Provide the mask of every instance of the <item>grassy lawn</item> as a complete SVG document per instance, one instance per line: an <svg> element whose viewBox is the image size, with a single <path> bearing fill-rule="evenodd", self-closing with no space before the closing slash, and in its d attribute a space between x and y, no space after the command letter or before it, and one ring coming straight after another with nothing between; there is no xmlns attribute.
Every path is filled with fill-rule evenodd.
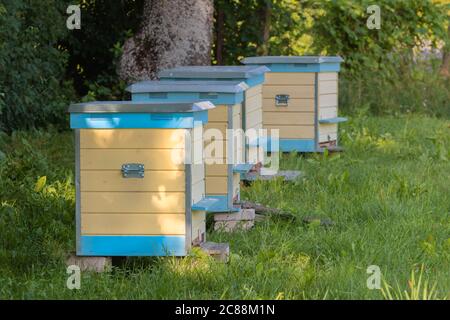
<svg viewBox="0 0 450 320"><path fill-rule="evenodd" d="M5 154L0 165L0 298L47 298L168 299L172 298L227 299L383 299L381 290L367 290L367 266L376 265L380 267L385 281L398 290L407 290L412 271L423 269L423 280L428 280L428 287L436 285L436 298L450 298L450 121L418 116L387 117L379 118L361 115L342 127L341 142L347 150L339 155L286 155L281 163L283 168L302 170L306 175L294 183L286 184L279 181L259 182L243 189L243 197L273 207L281 208L292 214L293 219L288 220L273 216L257 225L252 231L233 234L216 233L209 230L209 241L230 242L231 262L225 265L212 261L195 250L189 258L131 259L125 265L106 274L82 274L81 290L67 290L65 284L67 279L64 256L74 249L75 234L74 226L73 145L72 133L17 133L11 137L0 137L0 148ZM304 224L301 219L308 216L331 219L334 223L332 227L323 227L318 223ZM46 184L35 184L41 176L46 176Z"/></svg>

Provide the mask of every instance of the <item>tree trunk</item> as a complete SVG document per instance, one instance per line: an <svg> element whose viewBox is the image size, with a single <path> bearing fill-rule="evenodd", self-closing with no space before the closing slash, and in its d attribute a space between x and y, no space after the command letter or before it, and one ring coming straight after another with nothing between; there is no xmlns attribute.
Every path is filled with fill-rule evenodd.
<svg viewBox="0 0 450 320"><path fill-rule="evenodd" d="M442 64L440 68L440 74L445 77L448 78L450 77L450 44L450 40L449 40L447 40L449 43L446 44L443 49L443 55ZM450 26L449 24L448 31L448 35L449 39L450 39Z"/></svg>
<svg viewBox="0 0 450 320"><path fill-rule="evenodd" d="M258 54L264 56L268 55L269 53L269 42L271 25L272 9L272 4L271 0L266 0L263 5L263 7L261 10L260 15L262 23L261 29L262 39L262 43L260 47L258 49Z"/></svg>
<svg viewBox="0 0 450 320"><path fill-rule="evenodd" d="M122 79L129 82L139 80L157 79L158 72L164 69L184 65L209 65L211 61L211 54L213 19L213 0L146 0L144 7L143 22L140 30L136 35L125 42L118 72Z"/></svg>

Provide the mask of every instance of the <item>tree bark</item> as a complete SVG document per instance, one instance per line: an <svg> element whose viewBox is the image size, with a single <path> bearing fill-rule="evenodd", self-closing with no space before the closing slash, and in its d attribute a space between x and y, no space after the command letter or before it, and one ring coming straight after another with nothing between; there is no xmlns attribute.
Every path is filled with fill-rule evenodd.
<svg viewBox="0 0 450 320"><path fill-rule="evenodd" d="M450 77L450 39L449 41L443 49L443 56L442 63L440 69L440 74L445 77L448 78ZM448 34L449 40L450 38L450 24L448 27Z"/></svg>
<svg viewBox="0 0 450 320"><path fill-rule="evenodd" d="M211 61L211 54L214 4L212 0L146 0L144 7L143 22L140 30L136 35L125 42L121 59L118 69L119 77L128 82L140 80L157 79L158 72L164 69L184 65L209 65Z"/></svg>

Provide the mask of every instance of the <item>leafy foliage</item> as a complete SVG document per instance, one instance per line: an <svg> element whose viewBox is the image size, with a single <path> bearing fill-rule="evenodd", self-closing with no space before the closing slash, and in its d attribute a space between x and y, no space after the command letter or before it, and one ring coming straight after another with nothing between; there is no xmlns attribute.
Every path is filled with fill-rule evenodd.
<svg viewBox="0 0 450 320"><path fill-rule="evenodd" d="M65 1L46 0L40 1L18 0L3 0L0 7L0 129L9 131L20 128L44 127L51 123L59 125L65 124L65 111L67 103L73 95L69 84L64 82L65 65L67 60L67 54L57 49L58 40L65 36L67 32L65 20L61 12L65 9Z"/></svg>
<svg viewBox="0 0 450 320"><path fill-rule="evenodd" d="M70 32L66 38L62 41L62 45L69 54L67 73L67 77L73 80L78 94L84 97L83 100L99 100L106 99L119 100L125 97L125 83L118 78L116 71L117 62L121 55L121 49L125 40L130 37L140 24L144 0L128 0L112 2L108 0L86 0L81 3L82 19L81 29Z"/></svg>
<svg viewBox="0 0 450 320"><path fill-rule="evenodd" d="M314 39L313 48L316 53L332 55L340 55L344 57L347 71L353 72L358 76L364 73L377 72L377 76L387 80L395 71L400 66L406 67L412 63L412 52L414 48L430 45L436 47L437 41L446 39L447 33L445 22L449 19L443 5L439 5L427 0L403 0L397 1L383 0L375 2L381 8L381 29L369 29L366 24L370 14L365 10L374 2L369 0L342 0L336 1L327 0L318 2L311 1L311 12L314 22L309 31Z"/></svg>

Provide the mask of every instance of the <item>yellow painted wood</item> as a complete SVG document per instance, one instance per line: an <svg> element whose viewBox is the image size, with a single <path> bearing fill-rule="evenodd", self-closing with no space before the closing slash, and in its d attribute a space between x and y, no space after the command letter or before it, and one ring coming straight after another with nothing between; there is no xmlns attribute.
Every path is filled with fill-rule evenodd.
<svg viewBox="0 0 450 320"><path fill-rule="evenodd" d="M228 128L228 124L227 122L223 122L219 123L215 122L217 123L208 123L204 128L204 140L206 141L210 141L214 136L215 140L226 140L226 131Z"/></svg>
<svg viewBox="0 0 450 320"><path fill-rule="evenodd" d="M149 149L184 148L185 129L80 129L80 148L106 148L129 149L137 149L142 148Z"/></svg>
<svg viewBox="0 0 450 320"><path fill-rule="evenodd" d="M271 72L266 74L264 87L268 85L315 85L315 73L283 73Z"/></svg>
<svg viewBox="0 0 450 320"><path fill-rule="evenodd" d="M202 200L204 197L206 193L205 188L205 180L200 180L202 181L197 182L192 185L192 204L196 203Z"/></svg>
<svg viewBox="0 0 450 320"><path fill-rule="evenodd" d="M328 133L324 134L319 134L319 142L322 143L322 142L335 141L337 140L337 133Z"/></svg>
<svg viewBox="0 0 450 320"><path fill-rule="evenodd" d="M337 132L338 128L338 124L320 124L319 127L319 132L322 133L333 133Z"/></svg>
<svg viewBox="0 0 450 320"><path fill-rule="evenodd" d="M319 127L319 142L323 142L336 140L337 136L338 128L338 124L320 124Z"/></svg>
<svg viewBox="0 0 450 320"><path fill-rule="evenodd" d="M192 174L192 178L191 176L192 183L196 183L200 181L203 181L205 177L205 167L204 163L200 164L192 164L191 166Z"/></svg>
<svg viewBox="0 0 450 320"><path fill-rule="evenodd" d="M184 170L184 149L176 149L172 150L168 149L80 149L80 165L82 170L120 170L122 165L126 163L140 163L144 164L146 170Z"/></svg>
<svg viewBox="0 0 450 320"><path fill-rule="evenodd" d="M267 125L266 128L271 130L274 129L279 129L279 137L282 139L314 139L315 133L315 131L314 126L299 125L295 126L283 125Z"/></svg>
<svg viewBox="0 0 450 320"><path fill-rule="evenodd" d="M215 122L225 122L227 121L228 107L225 105L217 105L216 108L209 110L208 111L208 123Z"/></svg>
<svg viewBox="0 0 450 320"><path fill-rule="evenodd" d="M228 165L226 164L210 164L212 165L207 165L205 166L206 170L206 176L208 177L219 176L226 177L228 174Z"/></svg>
<svg viewBox="0 0 450 320"><path fill-rule="evenodd" d="M314 119L315 117L313 112L305 112L301 113L297 112L282 113L278 112L264 112L263 122L267 125L314 125Z"/></svg>
<svg viewBox="0 0 450 320"><path fill-rule="evenodd" d="M126 213L124 214L108 213L102 214L82 214L81 219L81 233L84 235L185 235L185 214L138 214Z"/></svg>
<svg viewBox="0 0 450 320"><path fill-rule="evenodd" d="M239 113L235 114L233 114L232 121L233 129L238 129L242 128L242 121L241 114Z"/></svg>
<svg viewBox="0 0 450 320"><path fill-rule="evenodd" d="M321 81L320 80L318 90L319 88L319 95L330 94L337 94L338 92L338 82L336 81Z"/></svg>
<svg viewBox="0 0 450 320"><path fill-rule="evenodd" d="M255 96L261 95L261 94L263 90L263 85L261 84L256 86L255 86L248 89L245 94L246 98L249 98Z"/></svg>
<svg viewBox="0 0 450 320"><path fill-rule="evenodd" d="M81 181L80 185L81 191L139 191L148 191L157 192L162 189L170 192L173 191L184 192L185 188L185 178L184 171L145 171L145 175L143 179L127 179L122 176L121 170L117 169L118 170L103 170L87 171L81 170L80 181Z"/></svg>
<svg viewBox="0 0 450 320"><path fill-rule="evenodd" d="M260 94L252 97L247 97L246 100L245 110L246 114L250 112L252 112L256 110L262 109L262 95Z"/></svg>
<svg viewBox="0 0 450 320"><path fill-rule="evenodd" d="M226 177L208 177L207 175L206 180L206 193L210 195L226 195L228 191L227 189L228 183L228 178Z"/></svg>
<svg viewBox="0 0 450 320"><path fill-rule="evenodd" d="M227 155L228 155L227 146L227 141L221 140L207 140L204 145L204 149L203 154L204 152L205 159L226 159ZM219 163L221 162L216 162Z"/></svg>
<svg viewBox="0 0 450 320"><path fill-rule="evenodd" d="M318 73L318 80L321 81L337 81L338 79L338 73L334 72L329 72L331 73Z"/></svg>
<svg viewBox="0 0 450 320"><path fill-rule="evenodd" d="M337 117L338 113L337 111L337 107L329 107L323 108L323 107L319 109L319 119L329 119Z"/></svg>
<svg viewBox="0 0 450 320"><path fill-rule="evenodd" d="M81 192L81 211L85 213L122 213L126 212L131 213L185 213L185 196L184 192L166 192L163 187L157 192Z"/></svg>
<svg viewBox="0 0 450 320"><path fill-rule="evenodd" d="M250 128L258 129L262 128L263 117L262 110L257 110L247 113L246 118L246 129L252 129Z"/></svg>
<svg viewBox="0 0 450 320"><path fill-rule="evenodd" d="M300 98L305 99L310 98L314 98L315 92L314 86L309 86L305 85L301 86L287 85L281 86L265 86L263 94L263 98L270 98L274 99L276 95L286 94L290 96L290 98Z"/></svg>
<svg viewBox="0 0 450 320"><path fill-rule="evenodd" d="M276 106L274 98L267 98L263 100L263 108L264 112L314 112L315 107L315 103L314 99L290 99L288 106L279 107L281 106Z"/></svg>
<svg viewBox="0 0 450 320"><path fill-rule="evenodd" d="M239 173L235 173L234 175L233 173L233 198L234 198L240 194L240 175Z"/></svg>
<svg viewBox="0 0 450 320"><path fill-rule="evenodd" d="M319 108L336 107L338 106L338 95L336 94L329 94L325 95L320 95L318 100Z"/></svg>
<svg viewBox="0 0 450 320"><path fill-rule="evenodd" d="M196 240L200 240L206 236L206 212L204 211L193 211L192 214L192 239L194 243Z"/></svg>

